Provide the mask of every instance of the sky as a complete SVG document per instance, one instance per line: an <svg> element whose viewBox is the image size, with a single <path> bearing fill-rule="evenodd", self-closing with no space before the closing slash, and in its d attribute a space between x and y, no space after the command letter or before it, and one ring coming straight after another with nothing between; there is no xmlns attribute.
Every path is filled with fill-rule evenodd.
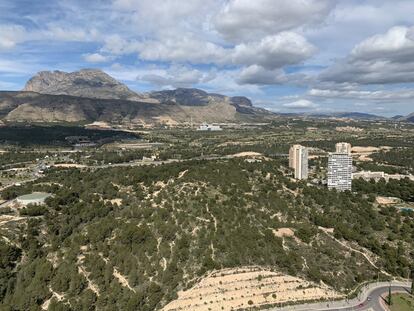
<svg viewBox="0 0 414 311"><path fill-rule="evenodd" d="M0 0L0 90L21 90L29 78L39 71L48 70L74 71L84 68L100 68L137 92L184 87L194 87L231 96L242 95L249 97L255 105L277 112L303 112L314 113L355 111L387 116L404 115L414 112L414 0L408 0L87 0L55 0L43 1L21 0Z"/></svg>

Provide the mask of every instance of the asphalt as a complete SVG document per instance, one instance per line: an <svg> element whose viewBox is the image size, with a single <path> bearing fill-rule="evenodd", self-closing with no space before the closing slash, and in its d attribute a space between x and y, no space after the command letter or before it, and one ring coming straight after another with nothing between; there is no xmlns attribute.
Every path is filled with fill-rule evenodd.
<svg viewBox="0 0 414 311"><path fill-rule="evenodd" d="M381 283L373 283L363 287L356 298L336 301L315 303L303 304L280 307L268 308L267 311L387 311L384 307L386 304L384 298L388 295L390 283L383 282ZM391 289L392 293L399 292L409 292L411 284L400 282L391 282Z"/></svg>
<svg viewBox="0 0 414 311"><path fill-rule="evenodd" d="M325 310L334 311L352 311L356 310L361 311L365 310L382 311L387 310L383 306L386 304L385 299L388 296L389 288L387 285L387 287L383 287L373 290L369 295L370 299L366 299L356 306L352 306L343 308L327 309ZM393 286L391 288L392 292L408 292L409 287Z"/></svg>

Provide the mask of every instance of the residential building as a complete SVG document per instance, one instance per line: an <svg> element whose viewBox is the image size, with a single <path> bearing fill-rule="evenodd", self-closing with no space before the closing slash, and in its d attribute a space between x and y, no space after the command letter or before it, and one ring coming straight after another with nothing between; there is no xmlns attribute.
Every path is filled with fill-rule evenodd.
<svg viewBox="0 0 414 311"><path fill-rule="evenodd" d="M204 124L201 124L197 130L200 131L221 131L222 129L219 125L215 125L203 123Z"/></svg>
<svg viewBox="0 0 414 311"><path fill-rule="evenodd" d="M294 171L294 175L295 179L307 179L308 177L308 150L306 147L299 145L294 145L290 148L289 153L289 167L290 167L295 170Z"/></svg>
<svg viewBox="0 0 414 311"><path fill-rule="evenodd" d="M347 153L330 153L328 160L328 189L336 189L339 191L351 190L352 186L352 156Z"/></svg>
<svg viewBox="0 0 414 311"><path fill-rule="evenodd" d="M367 171L360 171L352 174L353 179L357 179L361 178L368 181L372 179L376 181L383 179L388 182L390 179L399 180L406 178L407 178L414 181L414 176L410 174L411 175L397 174L388 174L384 172L380 171L375 172Z"/></svg>
<svg viewBox="0 0 414 311"><path fill-rule="evenodd" d="M351 154L351 144L344 142L340 142L336 144L336 153L340 153Z"/></svg>

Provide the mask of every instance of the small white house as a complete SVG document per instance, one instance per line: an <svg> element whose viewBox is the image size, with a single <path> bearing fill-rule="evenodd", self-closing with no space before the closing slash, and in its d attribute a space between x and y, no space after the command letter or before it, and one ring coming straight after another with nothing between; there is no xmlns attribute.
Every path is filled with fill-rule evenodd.
<svg viewBox="0 0 414 311"><path fill-rule="evenodd" d="M222 129L219 125L215 125L204 123L202 124L201 124L197 130L200 131L222 131Z"/></svg>

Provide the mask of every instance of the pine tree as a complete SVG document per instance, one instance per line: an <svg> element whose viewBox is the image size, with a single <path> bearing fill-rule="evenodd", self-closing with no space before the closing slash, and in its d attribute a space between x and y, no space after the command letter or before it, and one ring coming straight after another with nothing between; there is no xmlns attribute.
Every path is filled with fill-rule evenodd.
<svg viewBox="0 0 414 311"><path fill-rule="evenodd" d="M412 270L411 273L411 282L412 280L411 287L411 294L414 295L414 270Z"/></svg>
<svg viewBox="0 0 414 311"><path fill-rule="evenodd" d="M389 290L388 301L388 305L391 306L392 304L391 288L391 286L389 286Z"/></svg>

